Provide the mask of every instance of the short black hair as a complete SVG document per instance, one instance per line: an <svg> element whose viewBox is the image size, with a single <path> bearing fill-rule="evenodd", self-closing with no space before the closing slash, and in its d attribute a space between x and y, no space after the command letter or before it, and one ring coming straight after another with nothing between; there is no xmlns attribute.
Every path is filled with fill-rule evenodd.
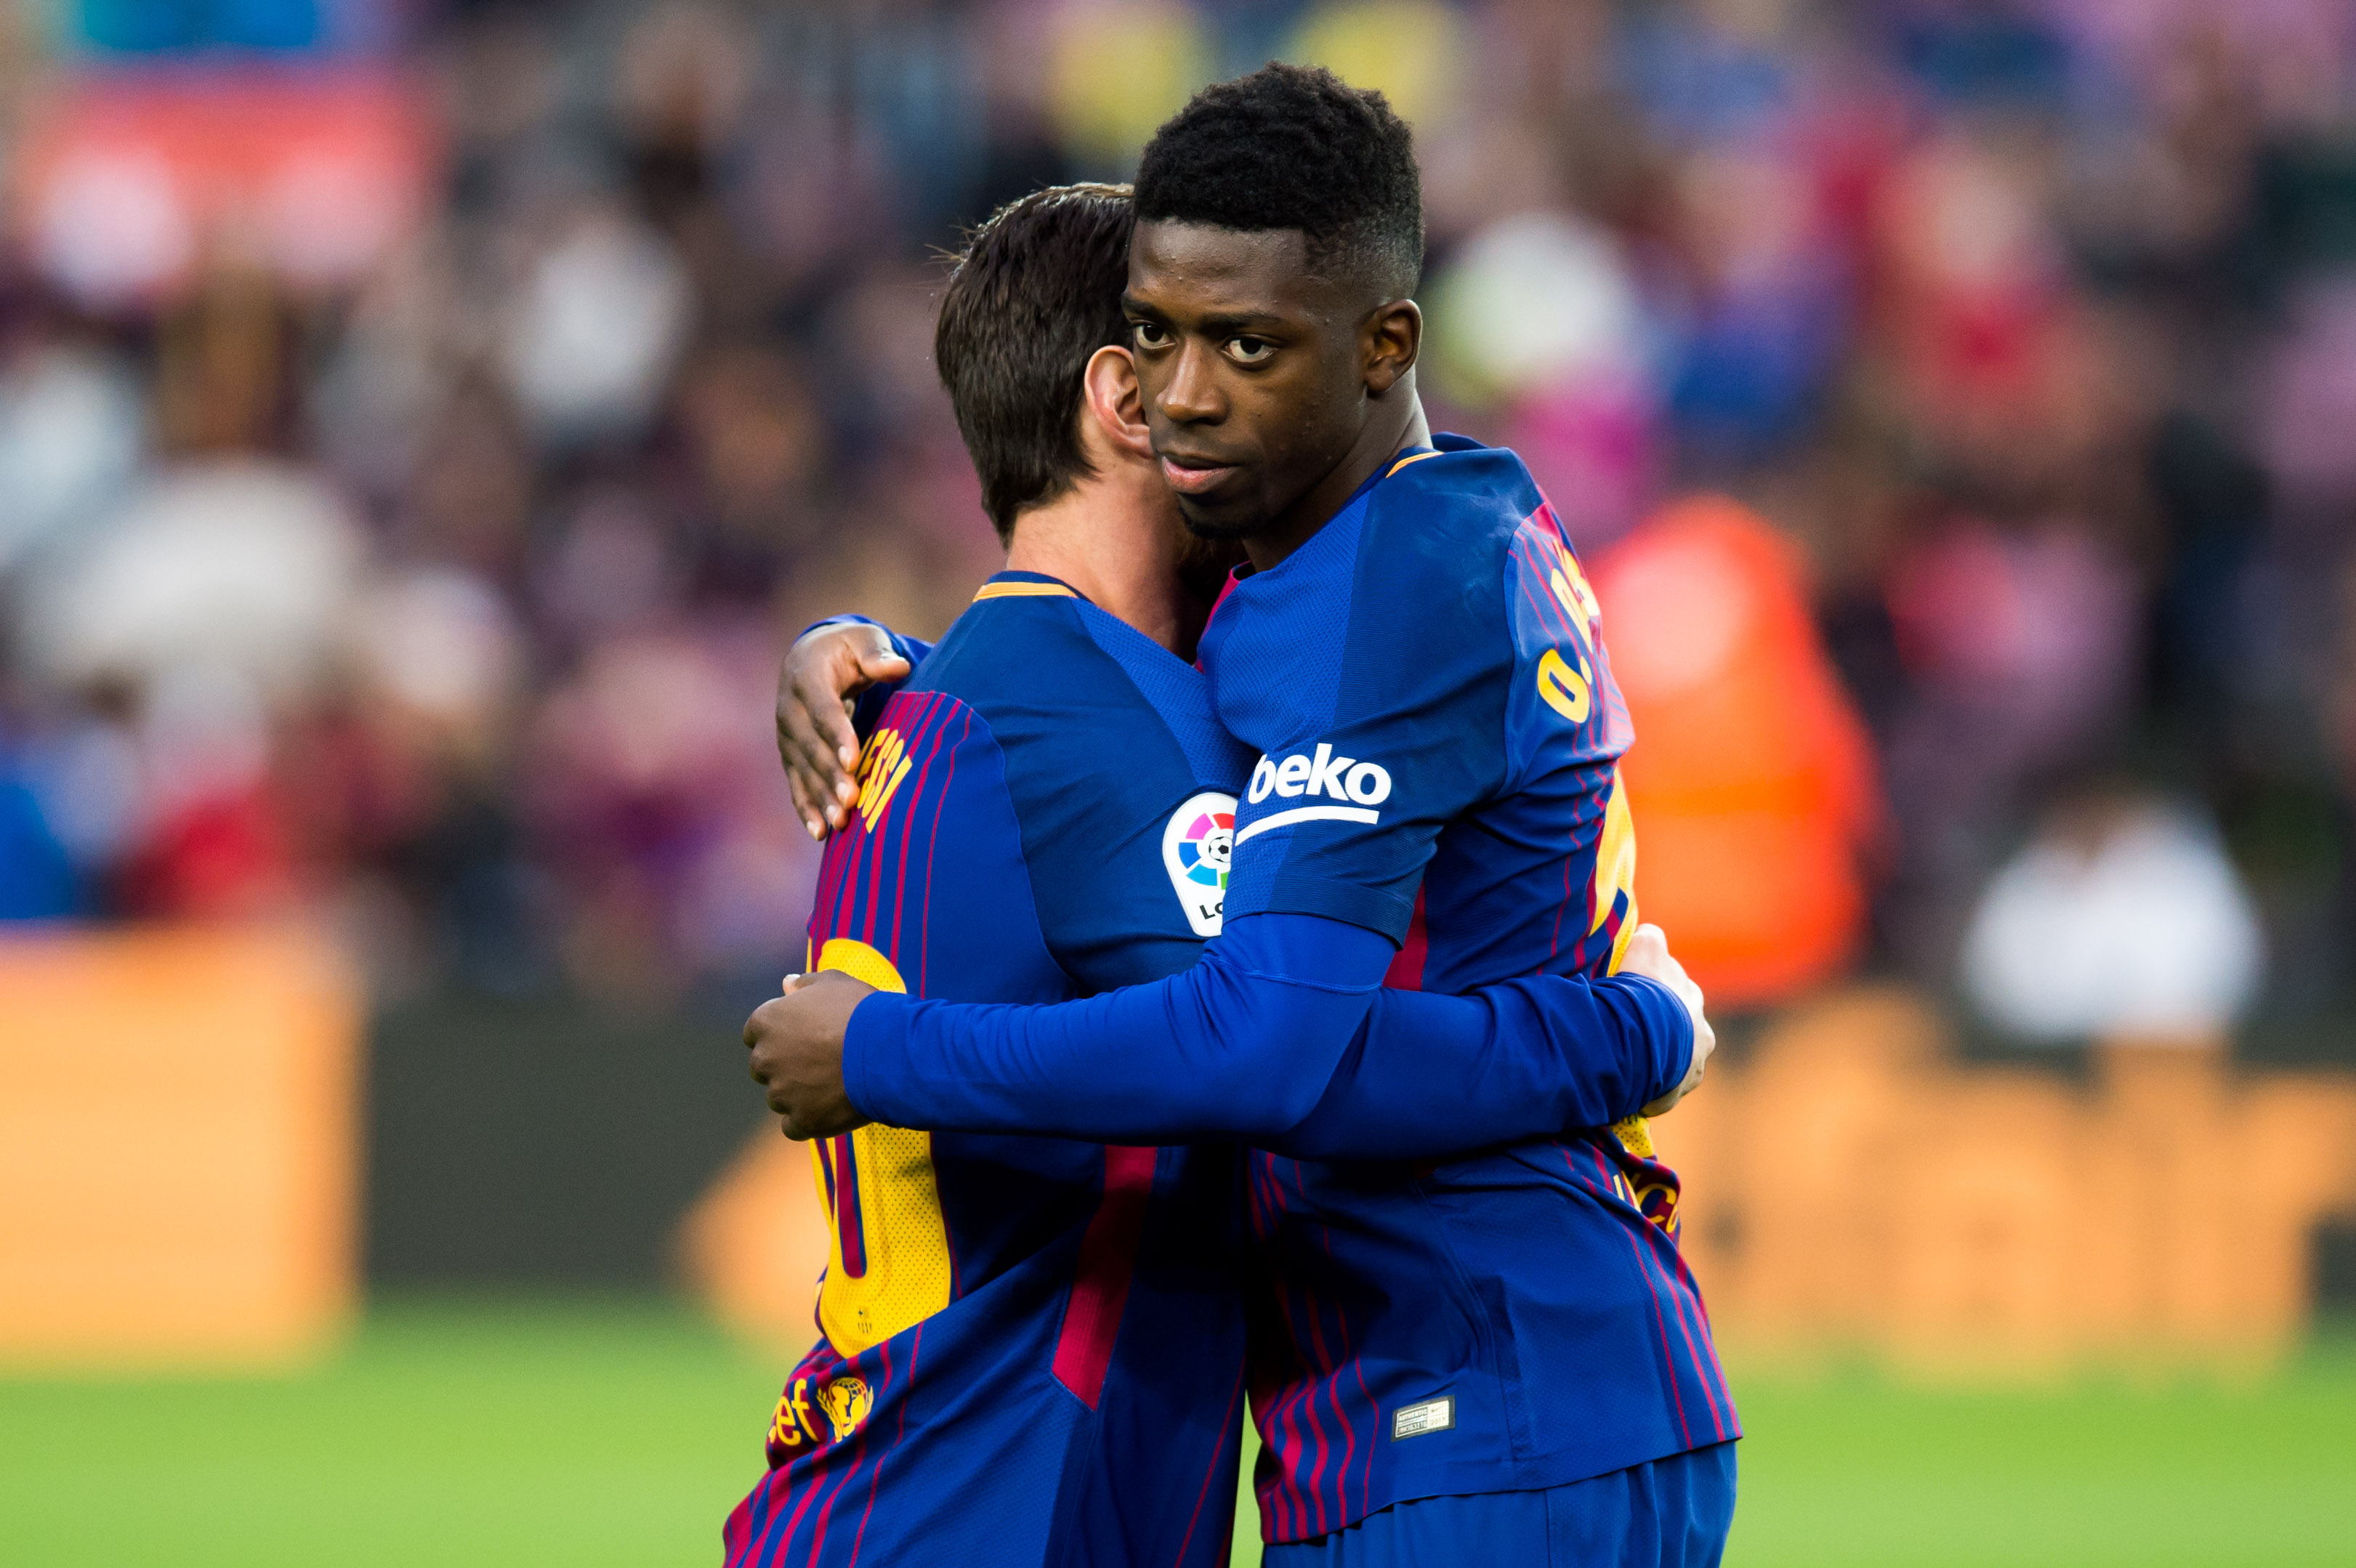
<svg viewBox="0 0 2356 1568"><path fill-rule="evenodd" d="M1041 190L1005 205L972 233L948 280L936 327L934 357L966 445L981 480L985 510L1004 542L1022 510L1053 500L1094 473L1079 443L1076 423L1087 363L1099 347L1124 344L1130 334L1119 302L1126 282L1132 209L1129 187L1080 183Z"/></svg>
<svg viewBox="0 0 2356 1568"><path fill-rule="evenodd" d="M1310 264L1317 270L1358 272L1387 299L1404 297L1415 289L1422 265L1423 232L1419 182L1410 131L1378 91L1351 88L1327 69L1272 62L1248 75L1205 89L1160 128L1144 150L1134 190L1138 220L1199 223L1242 230L1300 229L1306 236Z"/></svg>

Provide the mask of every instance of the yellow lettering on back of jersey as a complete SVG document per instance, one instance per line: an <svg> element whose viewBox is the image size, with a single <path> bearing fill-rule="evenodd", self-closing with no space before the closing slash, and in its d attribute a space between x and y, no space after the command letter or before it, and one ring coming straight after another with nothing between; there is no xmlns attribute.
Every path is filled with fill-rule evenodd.
<svg viewBox="0 0 2356 1568"><path fill-rule="evenodd" d="M888 727L876 730L864 747L856 779L859 788L856 807L869 831L873 832L911 767L904 739L896 730Z"/></svg>

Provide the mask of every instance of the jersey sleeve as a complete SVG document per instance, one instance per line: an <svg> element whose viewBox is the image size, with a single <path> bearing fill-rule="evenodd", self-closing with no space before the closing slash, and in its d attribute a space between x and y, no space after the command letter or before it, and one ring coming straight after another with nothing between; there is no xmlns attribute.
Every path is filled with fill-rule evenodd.
<svg viewBox="0 0 2356 1568"><path fill-rule="evenodd" d="M1609 1125L1633 1115L1682 1083L1691 1064L1694 1039L1691 1017L1672 989L1642 976L1602 977L1540 976L1482 988L1461 997L1388 988L1378 993L1357 1036L1313 1110L1290 1131L1260 1142L1280 1154L1321 1160L1430 1158L1581 1128Z"/></svg>
<svg viewBox="0 0 2356 1568"><path fill-rule="evenodd" d="M1001 1007L869 997L854 1010L845 1041L843 1077L853 1104L869 1117L899 1125L983 1133L1035 1133L1127 1144L1238 1138L1323 1158L1423 1157L1609 1122L1637 1109L1682 1078L1691 1053L1691 1020L1670 992L1632 976L1603 981L1547 976L1508 982L1460 997L1387 991L1380 985L1391 948L1379 935L1350 923L1281 913L1237 920L1194 968L1164 980L1051 1008Z"/></svg>
<svg viewBox="0 0 2356 1568"><path fill-rule="evenodd" d="M1400 943L1410 923L1417 891L1441 829L1501 789L1510 766L1504 741L1515 651L1505 600L1507 552L1517 519L1506 496L1392 482L1374 491L1357 540L1315 539L1253 594L1249 620L1215 650L1222 715L1235 703L1247 709L1231 727L1264 747L1238 808L1227 907L1231 917L1265 912L1312 914L1357 924ZM1344 566L1301 558L1351 543L1355 558ZM1342 619L1340 637L1319 635L1319 622ZM1296 591L1281 576L1298 565L1305 580Z"/></svg>

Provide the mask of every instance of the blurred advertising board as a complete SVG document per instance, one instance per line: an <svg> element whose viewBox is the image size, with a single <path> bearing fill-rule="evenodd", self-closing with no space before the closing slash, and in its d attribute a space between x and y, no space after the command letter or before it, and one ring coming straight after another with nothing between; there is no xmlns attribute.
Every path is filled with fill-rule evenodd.
<svg viewBox="0 0 2356 1568"><path fill-rule="evenodd" d="M169 300L208 265L259 265L296 286L335 286L360 279L415 226L427 206L439 159L439 139L424 98L403 75L365 64L304 69L241 63L193 69L117 69L65 78L31 111L19 156L14 219L37 268L86 308L103 311L143 309Z"/></svg>
<svg viewBox="0 0 2356 1568"><path fill-rule="evenodd" d="M102 933L54 930L0 940L0 1365L264 1365L297 1360L333 1341L357 1301L357 1134L362 1006L358 984L336 955L309 934L283 928L153 929Z"/></svg>

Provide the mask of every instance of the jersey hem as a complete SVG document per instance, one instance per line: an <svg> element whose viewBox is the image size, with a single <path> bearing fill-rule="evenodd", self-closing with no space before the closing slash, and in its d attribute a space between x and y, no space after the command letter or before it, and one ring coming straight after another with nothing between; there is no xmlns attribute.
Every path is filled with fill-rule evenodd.
<svg viewBox="0 0 2356 1568"><path fill-rule="evenodd" d="M1469 1457L1432 1467L1429 1477L1389 1488L1383 1503L1360 1509L1342 1508L1344 1517L1314 1534L1269 1534L1263 1508L1261 1538L1265 1545L1294 1545L1315 1541L1346 1529L1389 1508L1434 1497L1481 1496L1546 1489L1612 1474L1635 1467L1739 1441L1744 1435L1738 1422L1731 1422L1728 1436L1695 1444L1672 1443L1656 1450L1641 1445L1631 1455L1599 1460L1596 1456L1565 1452L1501 1464L1497 1460ZM1501 1469L1508 1478L1498 1480Z"/></svg>

